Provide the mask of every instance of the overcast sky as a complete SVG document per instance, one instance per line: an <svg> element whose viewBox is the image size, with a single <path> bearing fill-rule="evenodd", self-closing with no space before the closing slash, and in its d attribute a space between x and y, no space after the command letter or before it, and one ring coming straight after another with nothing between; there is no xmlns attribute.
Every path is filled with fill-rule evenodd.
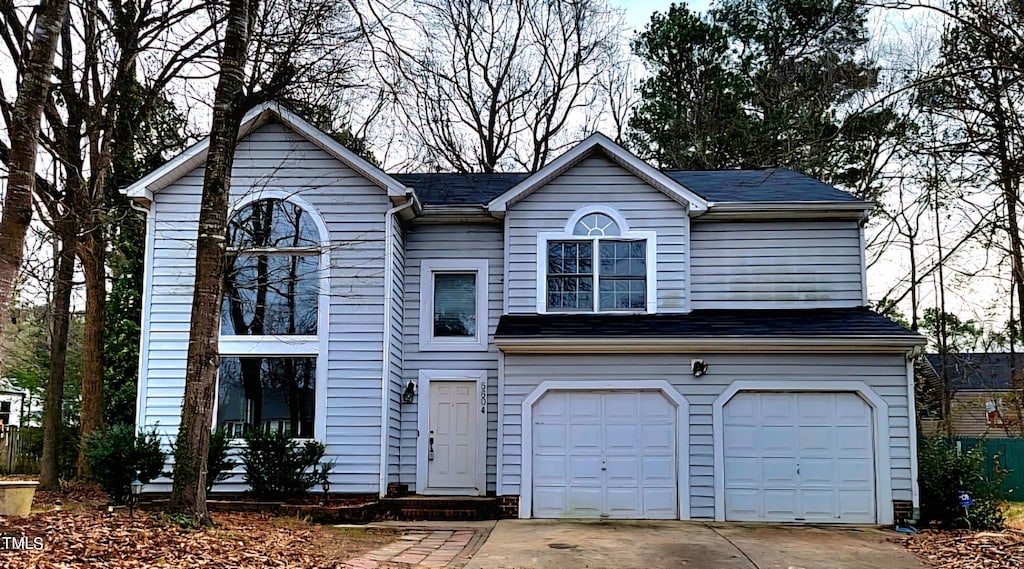
<svg viewBox="0 0 1024 569"><path fill-rule="evenodd" d="M625 11L626 21L629 28L636 30L642 30L645 24L649 22L651 14L656 11L666 12L673 2L672 0L610 0L610 4L621 8ZM699 11L704 11L707 7L710 0L695 0L691 2L677 2L689 4L692 9Z"/></svg>

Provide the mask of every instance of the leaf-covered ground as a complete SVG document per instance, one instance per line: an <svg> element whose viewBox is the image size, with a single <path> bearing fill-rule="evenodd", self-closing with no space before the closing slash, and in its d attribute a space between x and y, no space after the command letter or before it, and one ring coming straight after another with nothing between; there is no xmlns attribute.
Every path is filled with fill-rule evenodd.
<svg viewBox="0 0 1024 569"><path fill-rule="evenodd" d="M976 532L964 530L945 531L925 530L919 534L905 538L903 544L919 558L930 566L945 569L1019 569L1024 567L1024 531L1009 529L1003 532Z"/></svg>
<svg viewBox="0 0 1024 569"><path fill-rule="evenodd" d="M0 518L0 567L41 569L90 567L131 568L151 567L168 568L214 567L219 568L296 567L311 568L335 568L346 559L389 542L396 538L395 534L346 530L309 524L293 518L274 518L267 514L214 513L216 528L197 530L185 529L159 514L139 513L133 518L120 511L113 516L101 511L52 511L34 514L25 518Z"/></svg>

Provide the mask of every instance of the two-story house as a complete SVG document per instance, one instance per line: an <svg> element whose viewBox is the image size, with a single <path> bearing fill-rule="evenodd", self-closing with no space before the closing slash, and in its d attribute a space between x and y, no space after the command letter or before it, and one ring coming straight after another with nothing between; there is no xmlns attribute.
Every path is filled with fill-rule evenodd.
<svg viewBox="0 0 1024 569"><path fill-rule="evenodd" d="M513 174L385 174L287 110L266 104L250 113L241 127L233 173L228 262L220 339L221 363L214 424L238 432L248 424L320 440L337 463L331 475L331 492L381 494L396 484L422 495L505 496L523 517L624 518L889 523L917 503L912 355L924 339L866 308L863 225L870 203L789 170L687 172L658 170L601 135L592 136L538 172ZM182 402L203 168L207 144L204 140L124 191L148 210L138 425L175 436ZM215 490L244 490L239 476ZM165 479L148 490L170 490Z"/></svg>

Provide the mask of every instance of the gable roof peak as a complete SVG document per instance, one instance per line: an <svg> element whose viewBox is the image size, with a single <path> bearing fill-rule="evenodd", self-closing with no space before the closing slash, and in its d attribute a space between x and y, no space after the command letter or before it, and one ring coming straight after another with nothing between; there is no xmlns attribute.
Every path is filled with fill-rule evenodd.
<svg viewBox="0 0 1024 569"><path fill-rule="evenodd" d="M698 215L708 210L707 200L653 166L633 154L600 132L595 132L581 142L488 203L487 207L491 212L502 213L513 205L591 155L594 151L599 149L605 153L611 160L679 203L687 207L691 215Z"/></svg>
<svg viewBox="0 0 1024 569"><path fill-rule="evenodd" d="M240 140L266 124L276 121L286 126L386 191L390 197L402 197L408 194L408 188L369 162L347 148L332 137L276 101L268 101L255 106L246 113L240 123L237 139ZM151 202L155 193L170 185L192 170L205 163L209 147L209 135L129 186L120 190L122 194L133 199Z"/></svg>

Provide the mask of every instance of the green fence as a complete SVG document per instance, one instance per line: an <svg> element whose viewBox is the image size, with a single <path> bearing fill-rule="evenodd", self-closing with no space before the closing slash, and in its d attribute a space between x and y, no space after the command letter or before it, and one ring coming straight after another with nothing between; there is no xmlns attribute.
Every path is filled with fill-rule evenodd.
<svg viewBox="0 0 1024 569"><path fill-rule="evenodd" d="M1009 471L1003 485L1005 490L1009 492L1012 499L1018 501L1024 500L1024 439L1012 438L997 438L983 439L960 437L956 439L966 450L981 442L988 458L986 462L988 473L992 474L997 464L1000 469Z"/></svg>

